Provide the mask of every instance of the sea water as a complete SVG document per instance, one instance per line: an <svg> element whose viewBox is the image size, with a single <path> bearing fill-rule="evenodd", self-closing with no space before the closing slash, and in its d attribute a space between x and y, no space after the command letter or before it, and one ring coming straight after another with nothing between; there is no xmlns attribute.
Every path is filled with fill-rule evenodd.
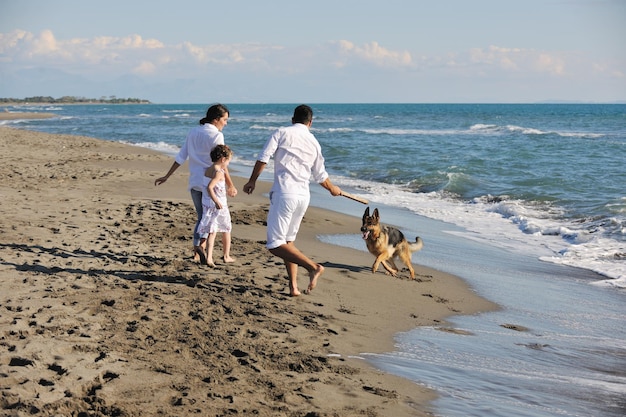
<svg viewBox="0 0 626 417"><path fill-rule="evenodd" d="M420 328L397 335L394 352L364 355L375 366L436 390L440 397L434 402L436 416L529 416L623 416L626 409L626 333L624 323L624 294L622 290L599 288L592 284L602 277L588 270L542 262L531 255L517 253L467 236L467 232L453 225L413 215L407 210L377 205L393 224L403 225L402 229L409 238L419 235L425 242L425 248L412 257L415 262L463 277L477 293L501 305L502 310L478 315L453 317L444 324ZM323 235L322 241L365 250L360 235ZM416 292L416 303L420 302L421 294Z"/></svg>
<svg viewBox="0 0 626 417"><path fill-rule="evenodd" d="M448 326L460 331L442 331L440 327L426 327L398 335L395 352L366 355L374 365L438 390L440 397L434 404L438 416L623 416L626 410L626 299L626 104L312 104L315 114L312 130L323 147L327 169L340 187L366 198L383 213L383 221L399 226L409 237L420 235L426 247L412 257L414 262L461 276L481 295L502 305L500 312L452 318ZM185 135L204 115L207 106L194 104L94 105L7 107L8 111L46 111L59 115L53 119L8 121L10 126L55 133L84 135L154 148L173 155L184 142ZM289 124L294 104L227 104L232 113L223 134L236 155L233 166L247 176L265 140L276 127ZM331 199L325 191L313 187L313 204L360 217L364 207L347 199ZM322 241L365 250L357 229L353 235L320 235Z"/></svg>

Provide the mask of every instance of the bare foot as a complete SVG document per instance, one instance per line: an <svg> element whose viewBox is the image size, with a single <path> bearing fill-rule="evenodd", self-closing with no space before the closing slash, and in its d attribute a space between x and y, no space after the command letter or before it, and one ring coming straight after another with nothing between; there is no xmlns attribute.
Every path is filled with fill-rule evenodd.
<svg viewBox="0 0 626 417"><path fill-rule="evenodd" d="M314 270L309 272L310 282L308 287L306 291L305 289L305 294L308 294L316 287L318 278L324 273L324 268L321 264L317 264L317 268Z"/></svg>
<svg viewBox="0 0 626 417"><path fill-rule="evenodd" d="M224 262L227 263L231 263L236 262L236 259L229 256L224 256L223 259Z"/></svg>
<svg viewBox="0 0 626 417"><path fill-rule="evenodd" d="M200 263L200 264L205 265L207 264L207 259L205 254L204 251L201 246L198 246L194 247L194 249L195 253L194 260L197 258Z"/></svg>
<svg viewBox="0 0 626 417"><path fill-rule="evenodd" d="M215 266L215 264L212 259L207 259L206 265L212 268L216 267Z"/></svg>
<svg viewBox="0 0 626 417"><path fill-rule="evenodd" d="M297 289L293 290L290 290L290 296L295 297L300 296L301 294L301 292Z"/></svg>

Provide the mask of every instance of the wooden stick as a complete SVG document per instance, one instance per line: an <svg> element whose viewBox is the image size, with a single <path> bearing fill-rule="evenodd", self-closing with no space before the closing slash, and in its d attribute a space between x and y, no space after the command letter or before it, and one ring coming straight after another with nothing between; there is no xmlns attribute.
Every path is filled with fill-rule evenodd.
<svg viewBox="0 0 626 417"><path fill-rule="evenodd" d="M341 195L348 198L366 205L369 204L369 201L365 199L359 197L349 193L342 191Z"/></svg>

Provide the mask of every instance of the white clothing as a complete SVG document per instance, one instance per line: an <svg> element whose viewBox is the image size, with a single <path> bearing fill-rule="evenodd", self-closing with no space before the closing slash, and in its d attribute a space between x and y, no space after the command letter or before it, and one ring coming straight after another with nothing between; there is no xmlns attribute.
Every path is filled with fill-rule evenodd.
<svg viewBox="0 0 626 417"><path fill-rule="evenodd" d="M308 207L310 199L310 193L309 186L311 179L321 184L328 178L319 142L309 130L307 126L301 123L296 123L290 126L277 129L267 141L261 153L257 159L261 162L266 163L274 156L274 180L270 194L270 205L267 224L267 249L274 249L286 243L295 241L302 220Z"/></svg>
<svg viewBox="0 0 626 417"><path fill-rule="evenodd" d="M225 180L218 181L213 189L222 208L218 210L207 189L212 178L203 176L203 183L204 181L202 202L203 206L203 217L199 224L198 229L199 233L205 234L205 233L228 232L232 232L232 222L230 212L227 205L226 185Z"/></svg>
<svg viewBox="0 0 626 417"><path fill-rule="evenodd" d="M292 198L284 197L286 196L279 197L270 192L270 207L267 220L267 235L266 248L270 249L274 249L286 243L295 241L301 222L305 214L309 204L310 196L299 196Z"/></svg>
<svg viewBox="0 0 626 417"><path fill-rule="evenodd" d="M181 165L189 158L189 177L188 188L202 191L204 174L206 168L212 165L210 153L212 149L216 146L224 143L224 135L213 124L208 123L195 127L188 132L185 142L176 156L175 161Z"/></svg>
<svg viewBox="0 0 626 417"><path fill-rule="evenodd" d="M318 183L324 182L329 176L326 171L320 145L315 136L311 133L306 125L300 123L296 123L290 126L279 128L267 141L261 153L257 159L266 164L274 155L274 181L271 191L277 194L292 196L310 196L309 185L311 178Z"/></svg>

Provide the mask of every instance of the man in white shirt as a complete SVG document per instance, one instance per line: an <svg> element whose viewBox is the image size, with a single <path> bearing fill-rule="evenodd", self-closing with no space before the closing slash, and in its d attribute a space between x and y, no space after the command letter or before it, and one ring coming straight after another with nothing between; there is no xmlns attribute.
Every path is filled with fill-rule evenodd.
<svg viewBox="0 0 626 417"><path fill-rule="evenodd" d="M290 282L290 296L300 295L297 284L298 265L308 270L310 282L305 293L309 293L315 288L318 279L324 271L324 266L313 262L293 244L310 200L309 184L311 177L334 196L341 196L341 189L332 183L326 170L320 144L309 129L312 123L313 111L308 105L301 105L295 108L291 126L278 129L267 141L255 165L249 180L243 187L244 192L251 194L255 188L256 181L270 159L274 156L274 181L270 193L270 206L267 222L267 247L271 253L284 260Z"/></svg>

